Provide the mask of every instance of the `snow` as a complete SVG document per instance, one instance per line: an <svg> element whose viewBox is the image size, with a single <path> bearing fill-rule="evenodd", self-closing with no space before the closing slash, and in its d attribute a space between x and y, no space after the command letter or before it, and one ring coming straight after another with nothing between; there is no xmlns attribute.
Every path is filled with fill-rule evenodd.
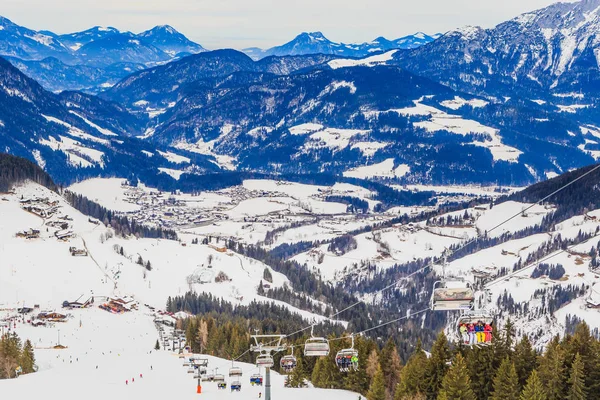
<svg viewBox="0 0 600 400"><path fill-rule="evenodd" d="M399 50L392 50L385 53L361 59L340 59L332 60L327 63L332 69L336 69L340 68L362 66L368 66L370 67L383 64L393 59L393 55Z"/></svg>
<svg viewBox="0 0 600 400"><path fill-rule="evenodd" d="M47 116L43 114L42 115L47 121L52 122L56 124L61 125L69 129L67 134L78 138L92 141L106 145L109 145L110 143L108 140L99 138L89 134L76 127L57 118L51 116Z"/></svg>
<svg viewBox="0 0 600 400"><path fill-rule="evenodd" d="M98 150L85 147L79 142L70 138L63 136L59 136L59 141L52 136L49 136L48 139L40 139L38 143L49 147L55 151L61 151L67 155L68 161L71 165L84 168L93 166L92 162L87 159L80 156L83 155L91 159L93 162L101 167L104 167L103 157L104 153Z"/></svg>
<svg viewBox="0 0 600 400"><path fill-rule="evenodd" d="M391 178L399 178L409 173L411 168L406 164L402 164L395 168L394 167L394 161L393 157L379 163L355 168L344 172L343 175L347 177L362 178L382 177Z"/></svg>
<svg viewBox="0 0 600 400"><path fill-rule="evenodd" d="M468 105L473 108L479 108L484 107L489 104L487 101L480 99L476 99L466 100L456 95L453 100L449 100L443 101L439 104L445 107L455 110L459 109L466 105Z"/></svg>
<svg viewBox="0 0 600 400"><path fill-rule="evenodd" d="M69 190L87 197L91 200L96 202L104 207L114 211L125 212L139 210L141 206L124 201L123 196L123 190L121 186L124 180L117 178L93 178L70 185Z"/></svg>
<svg viewBox="0 0 600 400"><path fill-rule="evenodd" d="M303 135L315 132L324 129L323 125L318 124L314 123L304 123L306 124L302 124L290 127L288 130L292 135Z"/></svg>
<svg viewBox="0 0 600 400"><path fill-rule="evenodd" d="M142 153L149 157L153 157L155 155L152 152L144 150L141 150Z"/></svg>
<svg viewBox="0 0 600 400"><path fill-rule="evenodd" d="M43 169L45 168L46 163L45 161L41 155L40 151L36 149L37 150L32 150L32 154L37 164Z"/></svg>
<svg viewBox="0 0 600 400"><path fill-rule="evenodd" d="M359 149L364 157L370 157L374 156L376 152L388 146L390 143L384 143L374 141L376 142L360 142L354 143L351 147L351 149Z"/></svg>
<svg viewBox="0 0 600 400"><path fill-rule="evenodd" d="M159 171L168 175L172 177L173 179L178 180L179 180L182 174L186 173L186 171L179 170L167 168L159 167L158 169Z"/></svg>
<svg viewBox="0 0 600 400"><path fill-rule="evenodd" d="M559 107L559 112L563 113L577 113L578 110L583 109L590 107L590 105L580 104L575 104L571 105L557 105L558 109Z"/></svg>
<svg viewBox="0 0 600 400"><path fill-rule="evenodd" d="M22 36L24 36L46 46L50 46L53 42L54 41L52 37L50 36L39 33L37 33L33 36L28 35L26 34Z"/></svg>
<svg viewBox="0 0 600 400"><path fill-rule="evenodd" d="M157 151L158 153L170 162L177 164L187 163L191 163L191 159L187 157L179 155L175 153L168 151L167 152Z"/></svg>
<svg viewBox="0 0 600 400"><path fill-rule="evenodd" d="M311 134L303 147L304 150L319 148L328 148L334 151L344 150L350 144L350 140L357 136L365 135L370 131L366 130L333 128L326 128Z"/></svg>
<svg viewBox="0 0 600 400"><path fill-rule="evenodd" d="M101 127L75 112L71 110L69 112L75 115L81 119L87 124L95 129L102 134L108 136L118 136L117 134L107 129Z"/></svg>
<svg viewBox="0 0 600 400"><path fill-rule="evenodd" d="M414 100L414 106L400 109L392 109L385 112L395 112L402 115L409 116L417 116L430 117L426 120L417 122L413 122L414 126L433 132L445 131L461 135L467 135L472 133L487 134L490 140L472 142L473 145L487 148L491 153L495 161L500 161L517 162L519 157L523 152L513 147L503 144L498 130L494 128L486 126L474 120L464 119L460 115L449 114L434 107L422 104L420 100ZM382 111L371 111L364 114L368 117L378 116Z"/></svg>
<svg viewBox="0 0 600 400"><path fill-rule="evenodd" d="M354 83L355 82L339 81L334 81L325 88L324 91L326 93L331 93L342 88L346 88L350 91L351 95L356 93L356 87Z"/></svg>

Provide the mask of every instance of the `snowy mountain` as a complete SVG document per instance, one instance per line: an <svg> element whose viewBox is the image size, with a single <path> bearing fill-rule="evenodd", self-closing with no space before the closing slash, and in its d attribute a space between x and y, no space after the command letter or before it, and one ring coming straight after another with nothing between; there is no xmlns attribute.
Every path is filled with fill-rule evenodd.
<svg viewBox="0 0 600 400"><path fill-rule="evenodd" d="M6 18L0 16L0 55L18 57L24 59L41 59L52 56L57 57L62 57L69 60L69 49L58 39L54 36L34 31L18 25Z"/></svg>
<svg viewBox="0 0 600 400"><path fill-rule="evenodd" d="M145 171L152 175L160 174L158 168L174 166L168 159L152 160L141 151L153 154L157 148L133 137L144 132L146 122L143 117L133 115L118 104L76 92L64 92L58 95L48 92L5 60L0 58L0 150L32 160L49 172L58 182L70 182L78 177L117 173L125 177L134 171ZM220 170L203 156L187 158L187 168L208 171Z"/></svg>
<svg viewBox="0 0 600 400"><path fill-rule="evenodd" d="M183 54L194 54L206 51L203 47L191 41L172 27L167 25L160 25L139 34L136 36L173 57Z"/></svg>
<svg viewBox="0 0 600 400"><path fill-rule="evenodd" d="M97 26L84 31L60 35L57 37L61 42L72 50L76 51L83 46L93 41L100 40L112 35L119 34L122 32L113 27L103 27Z"/></svg>
<svg viewBox="0 0 600 400"><path fill-rule="evenodd" d="M393 59L394 51L362 59L338 59L326 61L319 58L299 58L305 62L299 66L292 57L269 57L256 62L239 52L225 50L204 53L133 75L104 93L103 97L124 104L131 112L161 113L155 117L151 141L200 153L231 157L237 161L238 168L266 172L324 172L364 178L401 179L407 182L497 182L522 184L592 162L596 156L594 133L579 123L536 103L517 101L493 102L464 94L386 64ZM277 75L282 62L293 62L292 66L303 68L290 75ZM524 118L515 120L511 116L516 113Z"/></svg>
<svg viewBox="0 0 600 400"><path fill-rule="evenodd" d="M142 70L146 68L145 64L133 63L117 63L104 67L98 67L79 64L73 65L67 64L54 57L49 57L42 60L24 60L13 57L6 57L11 63L28 76L33 77L45 88L51 91L58 92L64 90L84 90L92 93L101 91L117 83L129 74Z"/></svg>
<svg viewBox="0 0 600 400"><path fill-rule="evenodd" d="M380 36L373 41L360 44L348 44L332 42L328 39L320 32L304 32L295 37L292 41L269 49L249 48L242 50L255 60L270 56L302 55L309 54L330 54L342 57L364 57L370 54L387 51L393 49L412 49L431 42L435 38L420 32L394 40L388 40Z"/></svg>
<svg viewBox="0 0 600 400"><path fill-rule="evenodd" d="M554 4L542 9L524 14L490 29L467 27L450 32L429 45L408 52L395 54L398 64L412 71L429 77L460 90L497 96L517 95L533 99L553 100L550 94L558 96L555 100L564 100L567 105L578 104L577 108L586 108L591 100L580 96L588 95L595 99L598 85L599 67L596 55L600 41L599 31L600 17L598 0L584 0L576 2Z"/></svg>
<svg viewBox="0 0 600 400"><path fill-rule="evenodd" d="M159 26L136 35L130 32L122 32L112 27L94 27L84 31L60 35L47 31L35 31L18 25L0 16L0 56L4 56L29 76L35 79L47 89L54 91L69 90L84 90L96 93L113 85L128 75L147 67L155 65L203 51L203 47L191 41L170 26Z"/></svg>

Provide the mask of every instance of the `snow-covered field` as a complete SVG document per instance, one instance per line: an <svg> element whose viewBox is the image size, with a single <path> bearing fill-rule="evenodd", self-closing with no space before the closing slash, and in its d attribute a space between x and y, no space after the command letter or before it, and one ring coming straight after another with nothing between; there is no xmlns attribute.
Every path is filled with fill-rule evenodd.
<svg viewBox="0 0 600 400"><path fill-rule="evenodd" d="M252 300L269 302L273 300L257 295L256 290L266 266L259 262L220 248L220 243L191 245L192 235L182 234L182 242L165 240L106 237L109 229L74 210L56 194L36 184L28 183L16 188L15 194L3 194L0 203L0 319L17 315L16 307L37 307L24 318L29 320L43 310L67 314L66 321L49 323L45 326L34 327L20 317L10 322L10 329L16 331L23 340L28 339L33 342L39 372L12 380L2 381L0 388L3 398L43 399L50 393L63 399L197 398L196 381L181 365L181 359L165 350L152 350L159 335L153 322L155 315L144 303L162 309L168 296L181 294L189 290L188 275L211 279L206 283L191 283L192 288L199 292L203 291L237 304L249 304ZM272 373L273 398L301 399L308 395L336 399L355 399L357 394L340 390L302 389L283 388L283 376ZM240 398L256 398L264 388L251 387L247 378L257 370L253 364L243 364L244 376L242 392L218 391L215 383L204 382L201 396L211 399ZM122 314L113 314L96 307L108 298L133 298L137 308ZM42 218L21 208L21 200L38 199L49 204L56 201L56 212L49 217ZM93 296L96 301L91 307L82 309L62 309L63 301L85 301ZM67 223L72 237L59 241L54 235L61 232L53 226L54 222ZM113 196L117 182L107 181L104 201L119 207ZM282 302L276 302L311 321L321 321L324 317L296 309ZM220 367L223 373L230 365L230 361L210 357L209 368ZM273 288L289 284L285 276L271 270ZM26 239L15 234L33 229L39 231L39 237ZM212 277L220 272L225 273L231 279L219 284ZM88 256L71 256L70 247L87 250ZM153 266L150 271L136 263L139 257ZM57 343L67 348L54 349ZM86 190L84 182L79 189ZM118 250L123 246L123 256Z"/></svg>

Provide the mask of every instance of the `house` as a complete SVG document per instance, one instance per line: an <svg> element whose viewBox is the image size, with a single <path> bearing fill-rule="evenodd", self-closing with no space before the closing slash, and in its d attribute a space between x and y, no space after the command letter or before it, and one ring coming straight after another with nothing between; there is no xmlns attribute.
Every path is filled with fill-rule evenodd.
<svg viewBox="0 0 600 400"><path fill-rule="evenodd" d="M83 249L79 249L74 247L70 247L69 250L72 256L88 256L88 254L87 250Z"/></svg>

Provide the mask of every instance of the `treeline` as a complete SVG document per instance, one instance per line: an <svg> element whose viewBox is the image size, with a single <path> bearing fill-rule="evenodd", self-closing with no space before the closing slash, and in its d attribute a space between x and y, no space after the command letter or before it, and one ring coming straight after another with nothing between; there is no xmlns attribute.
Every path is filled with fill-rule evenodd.
<svg viewBox="0 0 600 400"><path fill-rule="evenodd" d="M144 238L159 238L172 240L176 240L179 238L174 230L140 224L134 220L118 214L104 207L82 195L64 189L62 195L70 205L82 213L102 221L105 225L113 228L118 235L126 237L132 235Z"/></svg>
<svg viewBox="0 0 600 400"><path fill-rule="evenodd" d="M0 339L0 379L5 379L14 378L18 375L32 373L36 371L35 358L32 343L27 339L23 345L15 332L2 335Z"/></svg>
<svg viewBox="0 0 600 400"><path fill-rule="evenodd" d="M466 400L516 400L570 400L600 399L600 343L591 335L587 325L580 324L573 335L568 335L561 339L557 336L552 340L543 354L539 353L534 349L526 335L515 344L512 329L512 324L508 323L502 332L497 332L491 345L480 348L469 348L461 346L452 350L445 339L442 334L433 347L429 359L419 348L411 357L399 374L399 382L394 396L395 400L413 399ZM384 400L386 397L369 397L369 400Z"/></svg>
<svg viewBox="0 0 600 400"><path fill-rule="evenodd" d="M48 174L41 168L29 160L5 153L0 153L0 192L7 192L16 184L29 180L46 187L51 190L56 191L56 186Z"/></svg>

